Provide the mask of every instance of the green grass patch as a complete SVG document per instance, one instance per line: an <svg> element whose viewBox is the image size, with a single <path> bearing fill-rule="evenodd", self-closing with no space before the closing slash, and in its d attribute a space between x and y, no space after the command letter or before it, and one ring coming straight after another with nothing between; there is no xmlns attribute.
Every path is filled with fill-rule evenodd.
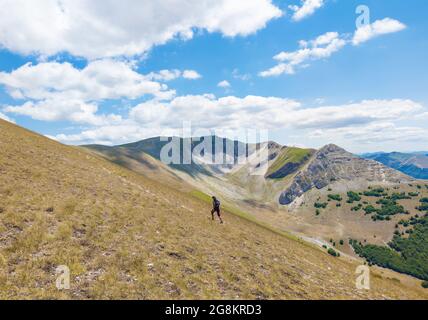
<svg viewBox="0 0 428 320"><path fill-rule="evenodd" d="M299 164L301 163L306 159L310 157L311 153L312 153L310 149L304 149L292 147L289 147L282 151L282 152L270 167L266 176L268 176L276 172L286 165L288 163L295 163Z"/></svg>

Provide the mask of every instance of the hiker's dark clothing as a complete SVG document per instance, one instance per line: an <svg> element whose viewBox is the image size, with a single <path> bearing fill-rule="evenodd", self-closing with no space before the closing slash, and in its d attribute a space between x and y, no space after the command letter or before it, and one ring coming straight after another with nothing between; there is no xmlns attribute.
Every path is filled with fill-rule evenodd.
<svg viewBox="0 0 428 320"><path fill-rule="evenodd" d="M218 210L216 209L220 209L220 201L216 199L214 199L213 202L213 209Z"/></svg>
<svg viewBox="0 0 428 320"><path fill-rule="evenodd" d="M221 221L222 221L221 217L221 213L220 206L221 205L219 200L215 198L213 198L213 208L211 212L211 213L213 217L214 220L214 213L218 213L217 214Z"/></svg>
<svg viewBox="0 0 428 320"><path fill-rule="evenodd" d="M213 208L211 212L212 214L217 213L218 217L219 216L221 215L220 210L220 209L218 206L217 208Z"/></svg>

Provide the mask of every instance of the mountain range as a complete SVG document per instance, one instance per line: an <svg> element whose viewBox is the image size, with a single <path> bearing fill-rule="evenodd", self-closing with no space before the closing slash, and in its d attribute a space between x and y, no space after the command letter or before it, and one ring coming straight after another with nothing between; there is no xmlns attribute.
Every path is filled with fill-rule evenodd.
<svg viewBox="0 0 428 320"><path fill-rule="evenodd" d="M379 153L363 154L362 157L373 160L377 161L385 165L395 169L417 179L428 179L428 152L401 153L399 152L385 153L381 152Z"/></svg>
<svg viewBox="0 0 428 320"><path fill-rule="evenodd" d="M374 238L377 243L389 242L394 231L390 223L381 227L364 215L357 222L347 214L346 205L339 210L332 208L333 213L314 221L313 207L318 198L325 197L329 194L342 194L345 198L347 192L354 190L360 191L373 186L393 187L398 185L407 187L414 179L379 162L358 157L335 145L327 145L318 150L283 146L273 141L256 144L246 143L213 136L193 138L153 138L129 144L111 147L96 145L83 147L115 163L180 190L201 193L206 198L215 195L220 198L227 207L236 210L247 212L254 218L299 236L307 237L318 243L329 239L343 237ZM160 160L161 150L175 139L183 159L183 146L191 146L192 154L198 145L207 141L209 161L215 157L234 160L226 164L216 164L200 161L202 156L197 153L188 164L166 164ZM250 161L239 163L238 158L245 154ZM233 146L227 153L223 145ZM263 167L264 171L256 172Z"/></svg>
<svg viewBox="0 0 428 320"><path fill-rule="evenodd" d="M320 190L336 182L340 184L350 182L364 186L371 184L395 184L411 182L412 178L376 161L360 158L335 145L328 145L318 150L283 146L273 141L256 144L245 143L215 136L191 138L173 138L157 137L129 144L111 147L98 145L83 146L98 153L114 162L135 170L136 163L142 166L141 171L147 173L162 170L200 188L203 180L202 189L210 193L222 193L223 181L232 186L240 195L248 200L256 200L275 205L290 205L301 201L304 194L313 189ZM178 143L179 163L167 165L160 161L162 149L174 139ZM208 160L212 160L216 157L221 159L220 164L200 160L206 155L194 151L197 146L208 140L209 151ZM184 148L187 144L194 157L186 164L182 163ZM248 158L248 162L240 163L238 159L244 155ZM265 167L265 171L261 174L255 173L260 167ZM226 145L234 146L226 151ZM225 164L226 159L233 159Z"/></svg>

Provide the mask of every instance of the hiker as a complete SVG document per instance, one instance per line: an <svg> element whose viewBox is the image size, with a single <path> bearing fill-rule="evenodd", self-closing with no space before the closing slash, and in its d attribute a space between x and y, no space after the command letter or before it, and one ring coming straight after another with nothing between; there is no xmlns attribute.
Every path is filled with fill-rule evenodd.
<svg viewBox="0 0 428 320"><path fill-rule="evenodd" d="M214 213L216 212L218 217L219 217L221 223L223 224L223 221L221 217L220 208L220 201L214 196L212 197L213 201L213 208L211 212L212 216L212 220L214 220Z"/></svg>

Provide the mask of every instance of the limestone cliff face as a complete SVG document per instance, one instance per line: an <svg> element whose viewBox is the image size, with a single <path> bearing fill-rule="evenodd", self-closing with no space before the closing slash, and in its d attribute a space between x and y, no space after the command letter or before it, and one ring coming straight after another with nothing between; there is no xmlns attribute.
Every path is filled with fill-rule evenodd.
<svg viewBox="0 0 428 320"><path fill-rule="evenodd" d="M315 153L314 157L310 161L304 170L297 174L293 181L285 191L281 193L279 200L280 204L287 205L291 203L306 192L314 188L321 189L334 182L342 180L347 181L352 181L358 179L363 179L369 182L390 183L398 183L412 180L411 178L397 171L387 167L375 161L360 158L335 145L327 145Z"/></svg>

